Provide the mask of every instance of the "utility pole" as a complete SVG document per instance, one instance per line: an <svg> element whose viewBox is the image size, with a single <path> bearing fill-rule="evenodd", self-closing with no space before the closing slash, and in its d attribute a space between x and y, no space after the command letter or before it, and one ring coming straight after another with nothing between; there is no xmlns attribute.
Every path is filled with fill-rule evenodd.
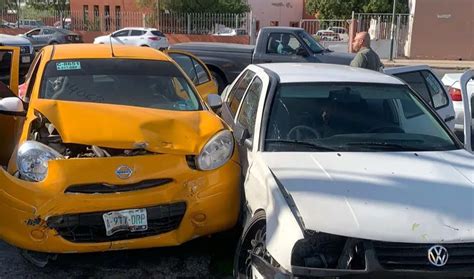
<svg viewBox="0 0 474 279"><path fill-rule="evenodd" d="M389 60L392 61L393 61L394 42L395 24L395 20L396 4L396 0L393 0L393 10L392 14L391 31L391 36L390 49L390 53Z"/></svg>

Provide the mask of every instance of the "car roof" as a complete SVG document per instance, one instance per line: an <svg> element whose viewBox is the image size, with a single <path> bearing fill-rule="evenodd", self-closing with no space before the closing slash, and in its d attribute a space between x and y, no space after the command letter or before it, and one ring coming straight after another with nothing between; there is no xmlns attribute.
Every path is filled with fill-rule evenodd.
<svg viewBox="0 0 474 279"><path fill-rule="evenodd" d="M157 31L159 30L155 28L151 28L137 27L127 27L120 30L135 30L150 31Z"/></svg>
<svg viewBox="0 0 474 279"><path fill-rule="evenodd" d="M259 64L257 66L275 73L279 78L281 83L294 83L317 82L345 82L368 83L375 83L386 84L403 85L404 83L395 77L375 71L359 68L342 65L317 63L272 63L270 64Z"/></svg>
<svg viewBox="0 0 474 279"><path fill-rule="evenodd" d="M120 45L113 45L113 56L112 53L112 49L110 44L64 44L62 45L46 46L44 49L45 53L45 57L51 57L51 60L72 59L83 59L106 58L147 59L151 60L172 61L168 56L161 52L152 48L146 48L134 46Z"/></svg>

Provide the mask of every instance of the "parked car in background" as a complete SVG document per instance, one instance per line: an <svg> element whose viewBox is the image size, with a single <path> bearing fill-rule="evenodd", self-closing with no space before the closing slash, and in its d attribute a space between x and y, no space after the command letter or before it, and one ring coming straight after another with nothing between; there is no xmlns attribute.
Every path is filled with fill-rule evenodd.
<svg viewBox="0 0 474 279"><path fill-rule="evenodd" d="M11 29L13 25L14 24L2 19L2 21L0 23L0 28L6 28Z"/></svg>
<svg viewBox="0 0 474 279"><path fill-rule="evenodd" d="M429 66L423 65L417 66L384 68L384 73L392 75L399 78L407 84L421 96L425 102L431 106L445 122L451 130L455 130L455 113L454 102L449 97L443 85Z"/></svg>
<svg viewBox="0 0 474 279"><path fill-rule="evenodd" d="M26 19L22 19L20 20L19 21L19 28L28 29L37 28L45 26L45 24L40 20ZM17 21L16 26L18 26L18 22Z"/></svg>
<svg viewBox="0 0 474 279"><path fill-rule="evenodd" d="M118 44L138 46L151 47L159 50L163 50L169 48L169 44L168 40L164 34L160 30L153 28L149 28L131 27L129 28L125 28L114 32L109 35L103 36L98 37L94 39L94 44Z"/></svg>
<svg viewBox="0 0 474 279"><path fill-rule="evenodd" d="M305 62L342 64L349 65L355 54L352 54L332 51L321 45L309 34L303 28L283 27L266 27L261 29L257 38L256 45L249 45L218 43L185 43L170 45L170 49L182 50L193 54L203 61L211 71L218 84L219 92L222 92L226 85L232 82L244 68L250 64L285 62ZM283 36L290 36L289 45L294 51L283 54L279 54L277 50L279 45L282 41Z"/></svg>
<svg viewBox="0 0 474 279"><path fill-rule="evenodd" d="M333 31L329 30L318 30L316 34L312 35L319 41L339 41L341 40L338 34Z"/></svg>
<svg viewBox="0 0 474 279"><path fill-rule="evenodd" d="M64 29L71 30L71 22L72 24L71 18L64 18L63 21ZM56 28L63 28L62 23L61 25L61 21L57 21L52 25Z"/></svg>
<svg viewBox="0 0 474 279"><path fill-rule="evenodd" d="M78 43L82 43L83 41L81 35L76 33L69 30L57 28L49 27L44 27L40 28L36 28L29 31L21 35L23 37L30 40L36 51L47 45L59 44Z"/></svg>
<svg viewBox="0 0 474 279"><path fill-rule="evenodd" d="M20 47L19 76L21 82L28 71L28 70L32 61L35 56L34 49L30 41L26 39L21 37L8 35L0 34L0 46L11 46ZM12 57L10 52L2 52L0 55L0 80L7 84L9 83L10 75L10 64Z"/></svg>
<svg viewBox="0 0 474 279"><path fill-rule="evenodd" d="M27 83L31 89L24 98L27 106L7 88L0 86L0 133L14 135L0 140L0 202L0 239L23 249L24 257L39 266L47 265L51 253L80 253L179 245L190 240L232 228L236 224L239 215L241 170L233 136L229 128L213 111L222 105L220 96L210 94L206 105L184 72L168 55L150 48L102 45L71 45L46 46L38 54ZM16 160L10 160L13 153Z"/></svg>
<svg viewBox="0 0 474 279"><path fill-rule="evenodd" d="M244 230L235 253L234 274L236 278L344 278L348 276L367 278L391 278L394 273L401 278L425 277L454 278L474 277L474 217L473 204L474 188L472 175L474 155L468 152L421 96L397 78L374 71L338 65L303 63L249 65L242 73L223 93L222 117L234 131L244 176Z"/></svg>
<svg viewBox="0 0 474 279"><path fill-rule="evenodd" d="M332 31L339 35L340 40L344 42L348 42L349 40L349 35L347 29L343 27L341 27L331 26L333 27L329 27L328 30Z"/></svg>
<svg viewBox="0 0 474 279"><path fill-rule="evenodd" d="M458 132L462 132L464 129L464 113L463 98L461 92L460 78L462 75L462 73L448 73L443 76L442 81L444 85L448 88L448 92L452 101L454 105L455 115L455 130ZM470 102L471 110L471 121L472 121L471 125L474 129L474 81L470 81L467 86L468 94L469 98L468 102Z"/></svg>
<svg viewBox="0 0 474 279"><path fill-rule="evenodd" d="M236 36L245 35L247 34L247 30L240 28L235 29L233 28L224 28L213 34L215 36Z"/></svg>

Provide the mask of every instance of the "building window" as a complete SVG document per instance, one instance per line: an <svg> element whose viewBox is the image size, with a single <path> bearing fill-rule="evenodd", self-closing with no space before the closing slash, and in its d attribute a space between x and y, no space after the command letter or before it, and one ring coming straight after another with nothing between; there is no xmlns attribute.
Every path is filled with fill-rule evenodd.
<svg viewBox="0 0 474 279"><path fill-rule="evenodd" d="M119 6L115 6L115 20L116 30L121 29L121 7Z"/></svg>
<svg viewBox="0 0 474 279"><path fill-rule="evenodd" d="M299 22L291 21L290 23L290 27L299 27Z"/></svg>
<svg viewBox="0 0 474 279"><path fill-rule="evenodd" d="M85 31L88 24L89 15L88 14L88 5L84 5L83 8L83 28Z"/></svg>
<svg viewBox="0 0 474 279"><path fill-rule="evenodd" d="M100 29L100 24L99 11L99 7L98 5L94 5L93 8L94 23L93 30L95 31L99 31Z"/></svg>
<svg viewBox="0 0 474 279"><path fill-rule="evenodd" d="M110 16L110 6L106 5L105 7L104 5L104 14L105 26L105 30L108 31L110 30L111 19Z"/></svg>
<svg viewBox="0 0 474 279"><path fill-rule="evenodd" d="M279 21L271 21L270 24L270 26L279 26Z"/></svg>
<svg viewBox="0 0 474 279"><path fill-rule="evenodd" d="M260 29L260 21L258 20L256 20L256 31L258 32Z"/></svg>

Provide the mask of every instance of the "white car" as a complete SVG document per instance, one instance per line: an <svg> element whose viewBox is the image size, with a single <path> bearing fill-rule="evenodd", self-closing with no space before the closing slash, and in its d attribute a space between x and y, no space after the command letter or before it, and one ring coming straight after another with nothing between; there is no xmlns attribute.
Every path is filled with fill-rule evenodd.
<svg viewBox="0 0 474 279"><path fill-rule="evenodd" d="M461 91L460 78L463 73L449 73L444 75L442 81L447 88L452 101L454 105L455 117L455 130L459 132L463 131L464 127L464 112L463 101ZM470 101L471 109L474 108L474 81L471 80L467 85L467 90ZM471 117L472 121L471 126L474 127L474 111L471 111Z"/></svg>
<svg viewBox="0 0 474 279"><path fill-rule="evenodd" d="M409 87L397 78L378 72L338 65L307 63L249 65L223 93L222 117L233 129L238 145L244 179L244 231L238 244L234 265L234 274L239 278L341 277L347 275L385 275L396 273L407 276L474 276L474 182L473 169L474 155L466 150L438 115Z"/></svg>
<svg viewBox="0 0 474 279"><path fill-rule="evenodd" d="M333 26L328 28L328 30L330 30L338 34L341 40L341 41L346 42L350 41L349 40L349 35L347 29L343 27L339 27Z"/></svg>
<svg viewBox="0 0 474 279"><path fill-rule="evenodd" d="M94 41L94 44L119 44L139 46L147 47L151 47L159 50L163 50L169 48L169 43L167 38L162 32L157 29L151 28L126 28L116 31L109 35L97 37Z"/></svg>
<svg viewBox="0 0 474 279"><path fill-rule="evenodd" d="M331 30L320 30L313 36L316 37L318 40L323 41L339 41L341 40L340 35Z"/></svg>

